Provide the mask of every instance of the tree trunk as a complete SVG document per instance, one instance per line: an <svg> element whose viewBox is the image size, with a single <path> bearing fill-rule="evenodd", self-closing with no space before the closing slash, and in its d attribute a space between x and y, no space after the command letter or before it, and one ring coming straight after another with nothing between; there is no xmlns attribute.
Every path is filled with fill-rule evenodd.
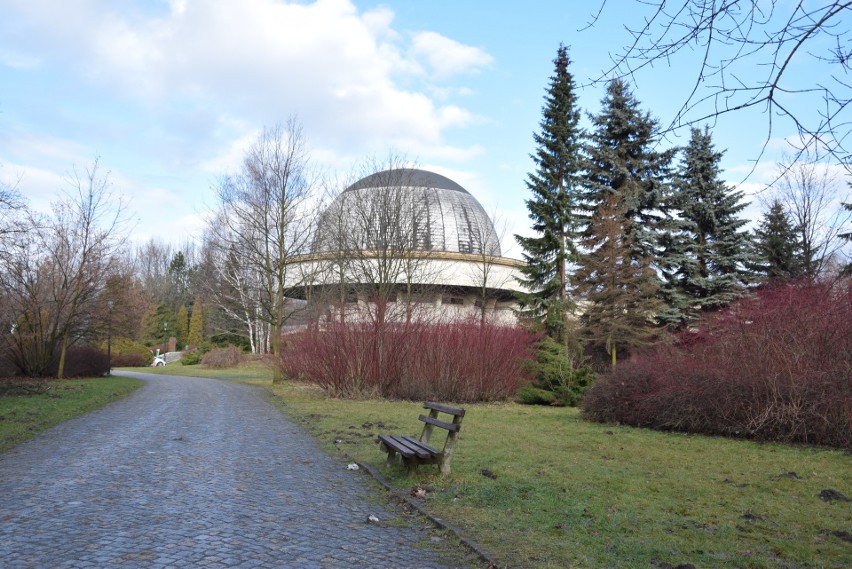
<svg viewBox="0 0 852 569"><path fill-rule="evenodd" d="M64 366L66 357L67 347L67 340L68 332L66 331L63 335L61 351L60 356L57 373L57 379L64 379Z"/></svg>

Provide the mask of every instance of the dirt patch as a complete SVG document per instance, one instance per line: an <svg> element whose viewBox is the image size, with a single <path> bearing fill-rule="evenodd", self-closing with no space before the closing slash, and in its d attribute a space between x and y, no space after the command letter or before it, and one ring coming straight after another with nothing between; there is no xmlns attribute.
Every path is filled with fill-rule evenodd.
<svg viewBox="0 0 852 569"><path fill-rule="evenodd" d="M848 497L836 490L832 489L825 489L820 492L819 496L823 501L830 502L836 501L847 502L851 500Z"/></svg>

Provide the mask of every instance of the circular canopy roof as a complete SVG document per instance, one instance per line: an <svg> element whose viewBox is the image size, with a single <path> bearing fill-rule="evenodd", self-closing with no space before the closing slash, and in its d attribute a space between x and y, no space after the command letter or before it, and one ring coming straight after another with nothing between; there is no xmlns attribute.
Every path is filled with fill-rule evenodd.
<svg viewBox="0 0 852 569"><path fill-rule="evenodd" d="M414 250L482 254L501 257L500 245L493 223L479 202L459 184L439 174L417 169L393 169L372 174L354 183L336 198L322 216L314 249L318 251L359 250Z"/></svg>

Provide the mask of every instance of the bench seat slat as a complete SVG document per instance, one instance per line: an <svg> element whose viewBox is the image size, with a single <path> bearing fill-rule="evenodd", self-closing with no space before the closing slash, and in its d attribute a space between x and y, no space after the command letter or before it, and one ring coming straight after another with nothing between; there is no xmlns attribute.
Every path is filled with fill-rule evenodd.
<svg viewBox="0 0 852 569"><path fill-rule="evenodd" d="M414 456L414 452L408 445L404 445L395 440L392 436L380 435L380 440L383 448L393 453L397 453L406 458L410 458Z"/></svg>
<svg viewBox="0 0 852 569"><path fill-rule="evenodd" d="M423 406L428 409L435 410L449 414L455 416L463 417L465 414L465 409L452 407L436 403L430 402L425 402Z"/></svg>
<svg viewBox="0 0 852 569"><path fill-rule="evenodd" d="M406 457L410 457L416 454L414 449L399 435L379 435L381 442L398 453Z"/></svg>
<svg viewBox="0 0 852 569"><path fill-rule="evenodd" d="M441 452L433 447L419 440L412 436L404 436L403 438L413 445L415 445L419 448L423 449L431 455L436 456L441 454Z"/></svg>
<svg viewBox="0 0 852 569"><path fill-rule="evenodd" d="M450 423L437 419L424 415L420 415L419 420L446 430L454 432L458 432L460 428L460 425L452 423Z"/></svg>
<svg viewBox="0 0 852 569"><path fill-rule="evenodd" d="M419 458L427 459L432 457L430 450L425 449L421 443L415 439L413 442L405 437L397 435L380 435L379 438L385 445L391 448L406 458L410 458L416 455Z"/></svg>

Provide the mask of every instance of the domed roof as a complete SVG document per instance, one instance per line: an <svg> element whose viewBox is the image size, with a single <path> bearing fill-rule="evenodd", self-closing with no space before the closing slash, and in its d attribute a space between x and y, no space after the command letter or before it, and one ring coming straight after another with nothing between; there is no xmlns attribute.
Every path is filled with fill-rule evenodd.
<svg viewBox="0 0 852 569"><path fill-rule="evenodd" d="M352 184L336 198L322 216L314 249L318 251L331 251L347 249L364 250L397 249L486 254L498 257L502 254L493 223L479 202L459 184L442 175L418 169L393 169L372 174Z"/></svg>

